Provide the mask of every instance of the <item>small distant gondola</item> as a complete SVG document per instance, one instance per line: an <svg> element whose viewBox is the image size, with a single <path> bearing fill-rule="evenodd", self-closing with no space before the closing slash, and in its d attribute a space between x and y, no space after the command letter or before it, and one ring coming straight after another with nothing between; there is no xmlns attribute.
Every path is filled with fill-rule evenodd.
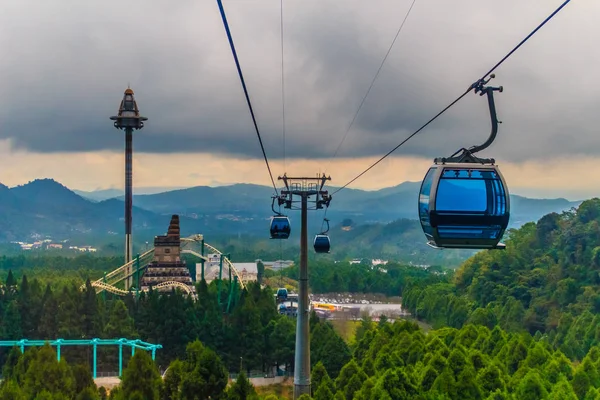
<svg viewBox="0 0 600 400"><path fill-rule="evenodd" d="M324 220L327 224L327 229L319 234L316 235L313 243L314 249L316 253L330 253L330 239L327 233L329 230L329 220L325 218Z"/></svg>
<svg viewBox="0 0 600 400"><path fill-rule="evenodd" d="M273 197L272 202L272 209L275 214L271 219L270 228L270 239L288 239L290 235L291 231L290 221L288 217L283 215L275 210L275 199L279 199L278 200L281 206L281 199L277 197Z"/></svg>
<svg viewBox="0 0 600 400"><path fill-rule="evenodd" d="M324 234L319 234L315 236L314 243L314 249L316 253L329 253L330 251L330 239L328 235Z"/></svg>
<svg viewBox="0 0 600 400"><path fill-rule="evenodd" d="M498 125L493 96L495 90L502 92L502 87L483 87L490 79L473 85L476 93L487 94L492 123L492 133L484 144L467 149L461 149L449 158L436 158L422 182L419 198L419 216L422 228L430 246L438 248L487 249L502 249L506 246L500 242L509 222L510 212L510 199L507 185L494 159L480 159L473 154L488 147L493 141L497 133Z"/></svg>
<svg viewBox="0 0 600 400"><path fill-rule="evenodd" d="M279 288L276 295L278 301L283 301L287 300L288 296L288 292L286 288Z"/></svg>
<svg viewBox="0 0 600 400"><path fill-rule="evenodd" d="M270 235L271 239L288 239L290 235L291 231L290 221L289 221L288 217L281 215L277 215L272 217L271 221L270 230Z"/></svg>

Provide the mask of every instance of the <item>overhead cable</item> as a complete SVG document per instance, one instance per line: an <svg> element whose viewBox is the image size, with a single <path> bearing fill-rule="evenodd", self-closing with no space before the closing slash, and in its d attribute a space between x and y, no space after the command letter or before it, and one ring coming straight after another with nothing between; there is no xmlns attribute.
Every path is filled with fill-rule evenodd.
<svg viewBox="0 0 600 400"><path fill-rule="evenodd" d="M270 167L263 143L255 116L249 96L236 51L225 13L222 2L221 0L217 0L218 5L223 22L237 69L249 109L260 145L264 158L272 183L274 190L278 196L278 191Z"/></svg>
<svg viewBox="0 0 600 400"><path fill-rule="evenodd" d="M359 113L366 100L386 61L410 14L412 9L416 2L416 0L413 0L407 12L392 41L380 65L367 90L360 103L358 108L355 113L345 133L332 158L336 157L339 151L348 135L349 132L354 124Z"/></svg>
<svg viewBox="0 0 600 400"><path fill-rule="evenodd" d="M283 151L284 173L286 169L286 148L285 150L286 142L286 137L285 139L286 132L285 109L285 97L284 74L284 35L283 12L283 0L280 0L280 13L281 49L281 86L282 108L282 119L283 141Z"/></svg>
<svg viewBox="0 0 600 400"><path fill-rule="evenodd" d="M355 113L351 121L330 162L335 159L356 120L357 117L382 69L408 18L417 0L413 0L400 25L396 32L394 37L374 76ZM323 228L327 214L328 208L326 208L323 215L323 220L321 226L321 232Z"/></svg>
<svg viewBox="0 0 600 400"><path fill-rule="evenodd" d="M566 0L551 14L508 53L496 64L480 79L473 84L463 93L456 99L452 102L399 144L347 183L333 192L332 195L337 193L351 184L382 161L430 124L469 93L477 83L482 81L493 72L513 54L518 49L536 33L540 29L548 22L572 0Z"/></svg>

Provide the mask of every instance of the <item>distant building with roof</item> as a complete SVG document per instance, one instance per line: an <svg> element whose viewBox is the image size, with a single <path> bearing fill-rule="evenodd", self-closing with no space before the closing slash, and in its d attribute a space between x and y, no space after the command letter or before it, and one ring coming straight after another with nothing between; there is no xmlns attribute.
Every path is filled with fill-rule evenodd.
<svg viewBox="0 0 600 400"><path fill-rule="evenodd" d="M294 265L294 261L292 260L286 260L266 261L258 259L256 261L257 264L260 260L261 261L265 267L265 268L275 270L280 270Z"/></svg>
<svg viewBox="0 0 600 400"><path fill-rule="evenodd" d="M235 268L241 276L241 280L245 283L251 282L253 281L257 281L258 270L257 263L256 261L251 263L233 263Z"/></svg>

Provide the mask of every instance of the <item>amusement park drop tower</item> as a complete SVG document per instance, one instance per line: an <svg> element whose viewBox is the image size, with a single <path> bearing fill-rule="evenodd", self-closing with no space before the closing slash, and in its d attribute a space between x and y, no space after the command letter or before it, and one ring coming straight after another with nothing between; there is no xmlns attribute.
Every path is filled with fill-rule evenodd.
<svg viewBox="0 0 600 400"><path fill-rule="evenodd" d="M133 151L132 144L133 129L138 130L144 128L144 123L148 118L141 116L134 97L134 93L132 89L128 87L124 92L124 96L119 108L118 115L109 118L114 121L114 127L118 129L124 129L126 138L125 157L125 263L131 262L132 258L132 243L131 239L132 223L132 155ZM131 276L126 281L126 289L130 288Z"/></svg>

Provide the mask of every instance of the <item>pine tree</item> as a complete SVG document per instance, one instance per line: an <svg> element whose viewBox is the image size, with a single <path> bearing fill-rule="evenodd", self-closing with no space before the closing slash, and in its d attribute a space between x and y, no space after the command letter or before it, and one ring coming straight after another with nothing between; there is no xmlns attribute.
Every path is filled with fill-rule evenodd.
<svg viewBox="0 0 600 400"><path fill-rule="evenodd" d="M2 330L0 331L1 337L5 340L20 340L23 336L21 328L21 317L18 304L16 300L12 300L8 305L4 313L1 323Z"/></svg>
<svg viewBox="0 0 600 400"><path fill-rule="evenodd" d="M163 390L161 396L162 400L178 400L179 398L180 389L182 382L184 378L184 363L178 359L175 359L169 366L165 374L163 381Z"/></svg>
<svg viewBox="0 0 600 400"><path fill-rule="evenodd" d="M47 343L37 351L25 373L24 378L24 392L32 397L45 391L53 395L63 395L67 398L72 398L75 394L75 380L71 369L67 364L64 358L57 362L57 354L51 346Z"/></svg>
<svg viewBox="0 0 600 400"><path fill-rule="evenodd" d="M51 289L50 285L47 285L45 291L42 302L39 324L37 327L38 337L41 339L46 339L50 340L57 337L58 329L58 311L59 307L56 299Z"/></svg>
<svg viewBox="0 0 600 400"><path fill-rule="evenodd" d="M108 338L126 338L133 339L137 337L134 325L134 320L130 316L125 304L122 300L118 300L113 303L113 305L109 315L109 319L105 329L105 333Z"/></svg>
<svg viewBox="0 0 600 400"><path fill-rule="evenodd" d="M82 333L87 338L91 338L98 337L101 331L100 326L98 304L95 290L91 285L90 279L88 278L85 285L85 289L82 295L83 299L82 303L80 305L80 312L83 318L82 325Z"/></svg>
<svg viewBox="0 0 600 400"><path fill-rule="evenodd" d="M26 398L20 386L15 380L10 379L5 381L0 388L0 399L5 400L22 400L26 399Z"/></svg>
<svg viewBox="0 0 600 400"><path fill-rule="evenodd" d="M186 349L186 356L183 362L183 368L184 372L181 384L181 394L182 398L192 398L194 397L220 399L224 394L228 379L228 373L223 363L216 353L202 345L201 341L196 341L189 344Z"/></svg>
<svg viewBox="0 0 600 400"><path fill-rule="evenodd" d="M241 371L237 378L235 382L227 391L228 399L233 400L248 400L257 399L257 395L255 390L253 386L248 379L243 371Z"/></svg>
<svg viewBox="0 0 600 400"><path fill-rule="evenodd" d="M129 400L141 395L143 400L158 400L162 382L158 369L151 357L146 351L138 351L129 361L126 368L124 370L121 385L121 395L123 399Z"/></svg>

